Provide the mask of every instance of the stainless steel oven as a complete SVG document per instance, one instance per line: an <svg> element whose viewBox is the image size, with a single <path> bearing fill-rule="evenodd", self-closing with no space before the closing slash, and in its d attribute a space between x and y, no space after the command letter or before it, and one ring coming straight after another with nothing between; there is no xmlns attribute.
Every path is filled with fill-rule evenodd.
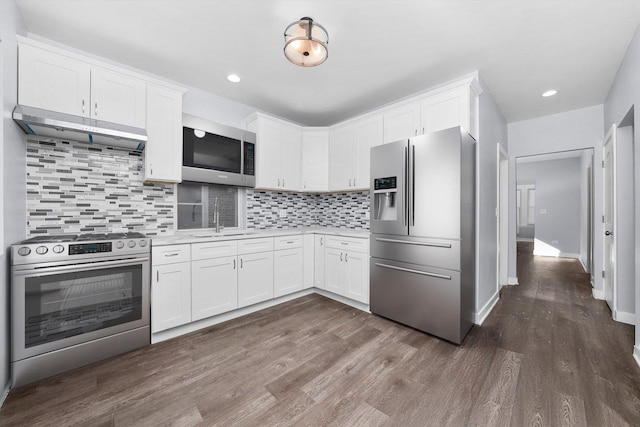
<svg viewBox="0 0 640 427"><path fill-rule="evenodd" d="M12 385L18 386L146 345L150 343L150 289L149 240L138 232L119 235L57 236L30 239L12 247Z"/></svg>

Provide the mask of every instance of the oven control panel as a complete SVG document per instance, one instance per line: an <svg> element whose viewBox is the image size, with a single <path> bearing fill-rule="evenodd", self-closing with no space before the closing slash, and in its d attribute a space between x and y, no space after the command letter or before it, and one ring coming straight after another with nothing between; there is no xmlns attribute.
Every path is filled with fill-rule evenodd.
<svg viewBox="0 0 640 427"><path fill-rule="evenodd" d="M101 242L99 243L94 243L72 244L69 245L69 255L89 254L93 253L97 253L112 252L112 242Z"/></svg>

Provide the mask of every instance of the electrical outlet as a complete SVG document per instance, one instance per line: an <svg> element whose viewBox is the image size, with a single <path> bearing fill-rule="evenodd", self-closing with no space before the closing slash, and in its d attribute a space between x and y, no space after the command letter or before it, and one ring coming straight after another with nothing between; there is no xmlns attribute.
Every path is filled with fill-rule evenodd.
<svg viewBox="0 0 640 427"><path fill-rule="evenodd" d="M560 242L557 240L552 240L551 243L553 244L557 244Z"/></svg>
<svg viewBox="0 0 640 427"><path fill-rule="evenodd" d="M279 217L282 218L286 218L287 216L287 211L284 209L280 209L279 212Z"/></svg>
<svg viewBox="0 0 640 427"><path fill-rule="evenodd" d="M540 209L540 214L547 214L547 209Z"/></svg>

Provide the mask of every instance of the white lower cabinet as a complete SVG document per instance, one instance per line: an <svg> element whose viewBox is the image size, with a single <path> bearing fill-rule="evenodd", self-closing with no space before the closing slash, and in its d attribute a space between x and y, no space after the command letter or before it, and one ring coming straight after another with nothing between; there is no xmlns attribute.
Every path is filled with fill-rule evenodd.
<svg viewBox="0 0 640 427"><path fill-rule="evenodd" d="M325 289L325 246L325 235L314 235L314 285L316 288Z"/></svg>
<svg viewBox="0 0 640 427"><path fill-rule="evenodd" d="M280 297L303 289L303 248L296 248L292 249L274 251L274 297Z"/></svg>
<svg viewBox="0 0 640 427"><path fill-rule="evenodd" d="M191 289L191 267L190 262L179 262L170 264L154 265L152 272L152 332L158 332L191 322L191 310L192 306Z"/></svg>
<svg viewBox="0 0 640 427"><path fill-rule="evenodd" d="M231 256L227 257L192 261L191 266L192 272L191 276L192 316L192 321L199 320L238 308L238 289L237 256Z"/></svg>
<svg viewBox="0 0 640 427"><path fill-rule="evenodd" d="M239 267L238 274L238 307L244 307L274 298L273 252L263 252L261 253L255 253L238 256Z"/></svg>
<svg viewBox="0 0 640 427"><path fill-rule="evenodd" d="M369 262L368 239L343 238L329 235L326 239L326 244L324 252L324 284L326 290L365 304L369 304Z"/></svg>

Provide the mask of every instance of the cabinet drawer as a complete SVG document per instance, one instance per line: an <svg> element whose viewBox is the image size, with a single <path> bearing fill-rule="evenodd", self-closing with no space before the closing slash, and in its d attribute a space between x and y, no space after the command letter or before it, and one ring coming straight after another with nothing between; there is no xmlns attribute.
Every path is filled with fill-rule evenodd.
<svg viewBox="0 0 640 427"><path fill-rule="evenodd" d="M181 262L189 262L191 253L190 252L190 244L182 244L180 245L176 245L152 247L152 265L158 265L171 264Z"/></svg>
<svg viewBox="0 0 640 427"><path fill-rule="evenodd" d="M303 245L303 235L296 235L294 236L286 236L278 237L274 238L274 250L290 249L295 248L301 248Z"/></svg>
<svg viewBox="0 0 640 427"><path fill-rule="evenodd" d="M326 247L330 248L353 251L365 253L368 253L369 247L369 238L358 238L342 237L327 235L326 238Z"/></svg>
<svg viewBox="0 0 640 427"><path fill-rule="evenodd" d="M273 242L273 238L260 238L256 239L246 239L238 240L238 246L237 250L239 255L253 253L269 251L273 251L274 244Z"/></svg>
<svg viewBox="0 0 640 427"><path fill-rule="evenodd" d="M221 241L201 243L196 243L192 244L192 260L199 260L238 255L238 242L234 240L231 241Z"/></svg>

